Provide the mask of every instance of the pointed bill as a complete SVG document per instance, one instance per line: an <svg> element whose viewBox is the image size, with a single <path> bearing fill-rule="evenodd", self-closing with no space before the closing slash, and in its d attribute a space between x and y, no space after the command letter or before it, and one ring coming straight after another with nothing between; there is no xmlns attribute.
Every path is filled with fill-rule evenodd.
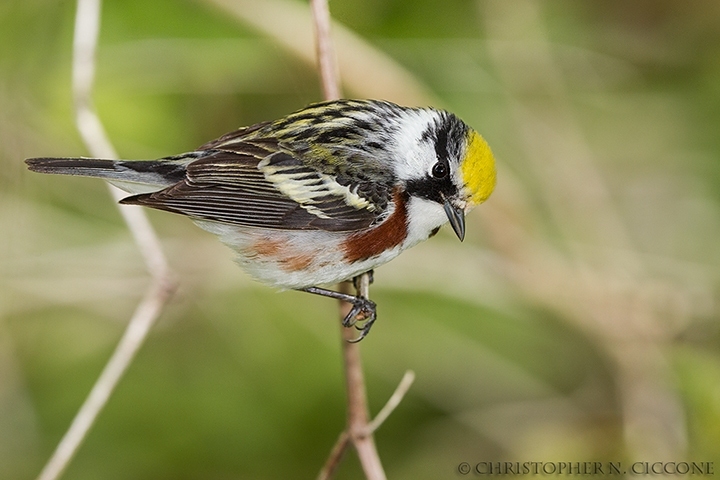
<svg viewBox="0 0 720 480"><path fill-rule="evenodd" d="M465 233L465 228L464 211L462 208L456 207L451 204L449 200L444 201L444 208L445 212L454 231L460 240L463 241Z"/></svg>

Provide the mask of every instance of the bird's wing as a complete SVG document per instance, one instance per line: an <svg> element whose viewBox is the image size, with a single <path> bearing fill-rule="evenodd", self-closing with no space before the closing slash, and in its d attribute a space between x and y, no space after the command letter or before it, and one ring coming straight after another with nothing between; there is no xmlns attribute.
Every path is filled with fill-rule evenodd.
<svg viewBox="0 0 720 480"><path fill-rule="evenodd" d="M391 186L361 183L342 185L332 176L305 165L298 159L280 149L275 141L266 139L246 139L245 135L229 134L203 146L209 150L194 153L198 158L187 165L185 178L171 186L153 193L137 195L124 199L123 203L141 205L187 215L196 218L246 226L296 230L353 231L368 227L383 218L387 202L378 202L376 198L387 199Z"/></svg>

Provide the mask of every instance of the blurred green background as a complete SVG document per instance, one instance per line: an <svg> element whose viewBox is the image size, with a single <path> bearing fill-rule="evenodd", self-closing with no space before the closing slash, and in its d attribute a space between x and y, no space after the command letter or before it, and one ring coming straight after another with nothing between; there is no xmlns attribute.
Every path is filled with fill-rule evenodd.
<svg viewBox="0 0 720 480"><path fill-rule="evenodd" d="M371 296L378 302L380 319L362 346L372 412L380 410L407 368L418 378L402 404L375 435L388 478L454 479L459 462L514 461L675 461L720 462L720 335L718 328L720 241L720 3L713 0L671 1L334 0L331 4L342 67L348 95L381 97L406 104L433 105L454 111L486 137L499 160L499 184L492 198L469 215L467 240L461 245L448 230L377 270ZM294 292L277 292L251 281L232 261L232 252L183 217L150 211L181 286L66 473L67 479L237 479L314 478L345 423L336 303ZM49 457L107 360L149 281L140 257L102 182L89 179L42 176L25 171L24 157L87 155L74 126L70 77L74 1L5 0L0 11L0 478L34 478ZM94 99L111 139L123 158L152 158L187 151L236 127L278 117L321 98L314 65L287 48L296 29L309 31L303 2L242 1L241 16L227 12L217 0L105 0ZM352 451L337 478L363 478Z"/></svg>

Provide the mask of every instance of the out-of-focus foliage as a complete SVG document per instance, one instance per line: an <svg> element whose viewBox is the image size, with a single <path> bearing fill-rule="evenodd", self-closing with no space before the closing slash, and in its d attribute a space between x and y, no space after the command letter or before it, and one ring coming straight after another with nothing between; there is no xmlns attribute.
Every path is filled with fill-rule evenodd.
<svg viewBox="0 0 720 480"><path fill-rule="evenodd" d="M501 164L497 194L468 217L468 239L461 245L447 231L378 270L372 291L381 317L362 347L372 410L381 408L406 369L416 370L417 381L397 411L377 433L378 448L390 478L452 478L460 461L671 461L720 462L720 336L718 329L720 244L720 4L715 1L515 1L345 0L330 3L334 18L395 59L432 92L436 104L454 111L487 137ZM65 476L74 479L310 478L317 473L344 423L344 400L336 304L294 292L274 292L249 280L233 263L230 251L182 217L151 211L181 286ZM101 181L42 176L25 171L24 157L86 154L73 125L70 62L74 7L73 1L4 1L0 6L0 478L33 478L50 455L113 349L147 281L137 253ZM113 142L125 158L151 158L186 151L237 126L278 117L320 98L315 69L203 0L105 0L97 69L96 104ZM339 473L340 479L363 477L351 453Z"/></svg>

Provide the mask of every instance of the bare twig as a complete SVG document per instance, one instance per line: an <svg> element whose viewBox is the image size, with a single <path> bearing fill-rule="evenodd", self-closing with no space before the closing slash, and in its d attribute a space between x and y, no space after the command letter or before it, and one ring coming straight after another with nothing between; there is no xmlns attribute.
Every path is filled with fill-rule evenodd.
<svg viewBox="0 0 720 480"><path fill-rule="evenodd" d="M51 457L39 475L38 480L53 480L60 477L75 454L143 342L155 320L161 313L174 288L169 269L157 237L140 207L119 206L120 211L141 253L152 280L144 297L136 309L116 349ZM73 52L73 88L77 128L92 156L104 158L117 158L116 153L104 130L103 126L92 105L91 97L95 66L95 54L100 24L100 0L78 0L77 6ZM114 199L120 199L122 195L117 188L109 186Z"/></svg>
<svg viewBox="0 0 720 480"><path fill-rule="evenodd" d="M353 330L341 326L343 356L347 397L347 429L340 437L320 474L321 478L330 478L350 441L355 447L366 477L371 480L382 480L386 478L372 435L373 430L369 426L369 415L365 385L360 354L359 345L351 342L356 334ZM327 0L312 0L311 4L316 40L316 47L321 80L325 101L340 98L341 93L338 67L333 52L330 34L330 17ZM358 278L356 295L369 298L369 274L365 273ZM341 318L345 318L351 307L346 303L341 303L340 310ZM343 283L340 289L349 290L348 283Z"/></svg>
<svg viewBox="0 0 720 480"><path fill-rule="evenodd" d="M333 21L332 25L334 50L338 52L336 60L343 79L343 84L351 95L369 98L386 98L402 104L413 105L422 105L436 103L430 90L412 73L389 55L372 45L365 39L341 24ZM290 0L201 0L219 8L225 14L238 18L245 24L252 27L271 38L276 43L307 63L316 63L317 42L306 25L312 21L310 9L305 2Z"/></svg>
<svg viewBox="0 0 720 480"><path fill-rule="evenodd" d="M350 442L350 437L347 430L343 430L337 440L331 451L325 464L319 474L316 480L327 480L332 478L344 455Z"/></svg>
<svg viewBox="0 0 720 480"><path fill-rule="evenodd" d="M359 345L349 342L355 338L355 332L343 327L342 331L343 337L343 353L346 370L346 387L348 399L348 419L347 430L356 449L364 471L368 479L385 479L385 474L374 442L373 431L370 427L369 414L364 378L360 356ZM357 280L356 295L369 298L370 275L364 272ZM349 305L345 303L341 309L341 318L345 318L348 312Z"/></svg>
<svg viewBox="0 0 720 480"><path fill-rule="evenodd" d="M350 342L355 339L356 333L353 329L346 328L341 325L342 345L347 397L347 425L346 430L358 454L359 459L367 479L372 480L382 480L386 478L369 425L369 415L365 385L360 354L359 344ZM341 305L341 318L345 317L350 309L350 305L345 303ZM367 295L367 288L360 286L357 293L362 295L363 291ZM358 283L361 285L369 281L362 281L368 277L365 273ZM347 283L342 285L349 290Z"/></svg>
<svg viewBox="0 0 720 480"><path fill-rule="evenodd" d="M411 386L415 379L415 373L411 370L405 371L405 373L392 396L388 400L385 405L368 425L369 433L372 433L379 428L400 403Z"/></svg>
<svg viewBox="0 0 720 480"><path fill-rule="evenodd" d="M311 4L313 23L316 41L316 55L323 93L324 100L333 100L341 97L340 76L336 57L333 49L330 31L331 27L330 16L327 0L312 0Z"/></svg>
<svg viewBox="0 0 720 480"><path fill-rule="evenodd" d="M413 371L407 370L392 396L372 421L367 422L367 409L361 410L358 402L354 403L355 411L348 410L348 428L341 433L319 475L317 480L326 480L331 478L339 465L350 442L356 443L357 439L371 436L384 422L399 404L402 400L414 381L415 375ZM350 424L353 420L358 422L358 430L353 433ZM373 451L369 448L363 448L361 455L367 451L366 455L371 456ZM352 339L353 335L344 334L344 340ZM384 478L384 474L381 469L382 477L372 477L368 474L368 478ZM357 390L353 389L352 395L357 395ZM374 467L383 469L379 463ZM350 311L347 306L343 312ZM361 421L366 422L363 427ZM348 391L350 382L348 378ZM379 459L375 451L375 457ZM347 396L350 398L350 391Z"/></svg>
<svg viewBox="0 0 720 480"><path fill-rule="evenodd" d="M164 305L172 290L166 283L158 282L153 282L142 301L138 306L122 338L100 376L60 442L39 476L37 480L54 480L60 478L101 411L107 402L119 380L127 369L155 320L161 312Z"/></svg>
<svg viewBox="0 0 720 480"><path fill-rule="evenodd" d="M365 437L373 434L384 422L400 403L416 378L413 371L407 370L393 394L388 400L385 405L373 420L367 423L365 430L356 432L356 437ZM328 458L317 478L319 480L327 480L331 478L341 461L348 446L349 446L352 439L349 427L341 433L332 449ZM347 338L352 340L352 335L348 335ZM356 417L360 418L359 411Z"/></svg>

